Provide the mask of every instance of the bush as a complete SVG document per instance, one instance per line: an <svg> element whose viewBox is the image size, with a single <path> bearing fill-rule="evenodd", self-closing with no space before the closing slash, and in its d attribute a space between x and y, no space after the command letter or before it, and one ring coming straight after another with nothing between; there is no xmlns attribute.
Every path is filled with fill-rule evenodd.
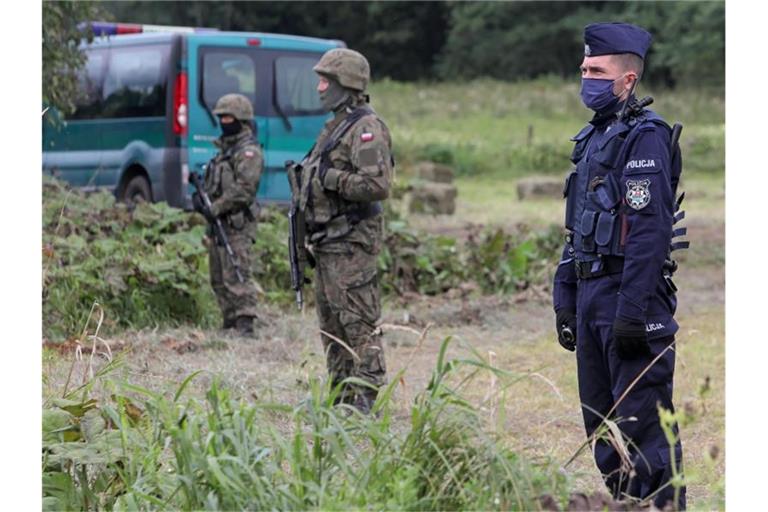
<svg viewBox="0 0 768 512"><path fill-rule="evenodd" d="M202 327L218 325L220 314L209 284L207 252L202 242L206 227L202 216L168 207L165 203L139 205L131 212L106 192L87 195L48 178L44 184L43 249L43 335L54 338L63 338L77 334L95 301L108 313L102 329L154 327L160 325L192 324ZM430 235L411 230L390 205L388 209L385 245L379 261L384 292L399 294L407 292L439 294L473 280L485 293L510 292L548 278L539 269L554 263L557 254L549 242L553 232L508 234L501 231L474 230L466 243L451 237ZM263 300L286 307L293 301L288 256L286 215L277 209L267 209L261 217L254 246L252 274L263 293Z"/></svg>
<svg viewBox="0 0 768 512"><path fill-rule="evenodd" d="M216 317L214 299L207 282L207 256L201 241L205 228L203 221L197 217L169 207L164 203L139 205L131 212L123 204L116 204L113 195L103 192L86 196L52 180L44 182L43 201L43 326L45 335L57 337L74 334L95 301L109 311L105 327L140 327L189 322L209 326Z"/></svg>

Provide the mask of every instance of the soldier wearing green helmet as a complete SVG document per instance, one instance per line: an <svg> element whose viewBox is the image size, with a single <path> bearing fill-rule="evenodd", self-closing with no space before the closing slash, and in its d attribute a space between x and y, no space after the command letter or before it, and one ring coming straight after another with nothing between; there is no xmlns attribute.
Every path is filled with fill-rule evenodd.
<svg viewBox="0 0 768 512"><path fill-rule="evenodd" d="M251 129L254 116L253 109L250 101L243 94L228 94L223 96L218 100L213 112L216 116L223 116L228 114L240 121L250 123Z"/></svg>
<svg viewBox="0 0 768 512"><path fill-rule="evenodd" d="M379 389L386 382L386 369L380 330L380 295L377 262L383 239L382 201L388 197L394 169L389 129L368 104L369 98L365 93L370 77L370 67L365 57L356 51L340 47L326 52L313 69L320 76L317 89L324 108L335 115L324 126L314 146L300 164L289 168L294 204L305 219L307 248L316 261L315 276L316 306L330 378L333 384L342 386L340 400L353 406L364 413L370 412ZM341 384L348 377L359 379L367 384Z"/></svg>
<svg viewBox="0 0 768 512"><path fill-rule="evenodd" d="M254 334L253 325L257 315L256 288L250 277L251 250L255 237L257 215L255 197L264 164L262 150L255 137L253 108L249 99L240 94L226 94L217 101L213 113L219 118L222 134L214 143L219 151L206 167L204 187L212 203L211 214L220 219L239 266L243 282L237 277L237 273L223 246L217 244L215 237L209 231L208 238L210 280L223 316L223 328L235 329L242 335L249 336ZM205 214L205 208L197 192L193 197L193 204L196 210Z"/></svg>

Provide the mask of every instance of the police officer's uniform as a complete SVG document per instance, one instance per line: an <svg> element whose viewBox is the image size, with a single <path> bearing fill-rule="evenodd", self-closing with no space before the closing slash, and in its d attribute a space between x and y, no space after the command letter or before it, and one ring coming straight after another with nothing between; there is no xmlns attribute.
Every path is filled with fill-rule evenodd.
<svg viewBox="0 0 768 512"><path fill-rule="evenodd" d="M679 150L670 147L671 129L659 115L647 109L621 121L618 117L623 101L605 112L598 112L590 123L571 139L576 143L571 158L576 168L567 178L565 192L567 199L565 224L568 232L562 259L555 274L553 300L558 317L574 311L579 390L587 436L592 435L610 411L613 421L621 417L620 428L632 441L629 447L635 475L622 470L620 457L607 441L597 442L594 455L599 469L616 497L626 494L640 498L647 497L669 481L672 475L670 448L658 421L657 404L672 410L672 392L675 355L672 345L678 326L674 318L676 299L668 262L671 250L685 244L673 245L673 235L683 235L685 230L675 230L677 204L675 196L681 168ZM641 28L626 24L600 23L585 28L585 55L634 53L644 58L651 36ZM643 350L627 355L615 340L620 325L643 325L647 342L641 339ZM617 406L616 402L642 370L663 350L664 354ZM655 503L660 507L673 497L672 485L657 493ZM679 441L675 447L676 464L681 467L682 453ZM679 506L685 507L685 492L683 488Z"/></svg>

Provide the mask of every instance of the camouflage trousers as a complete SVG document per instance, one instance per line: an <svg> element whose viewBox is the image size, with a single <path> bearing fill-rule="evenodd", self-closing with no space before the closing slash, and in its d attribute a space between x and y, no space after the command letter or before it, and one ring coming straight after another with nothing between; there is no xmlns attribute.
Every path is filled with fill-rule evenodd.
<svg viewBox="0 0 768 512"><path fill-rule="evenodd" d="M381 336L376 330L380 319L380 300L379 279L377 273L377 252L366 251L360 244L348 242L334 245L332 252L314 250L317 264L315 270L316 307L321 330L343 341L349 349L325 334L320 334L327 359L327 366L331 380L334 385L349 377L355 377L379 387L386 383L386 369Z"/></svg>
<svg viewBox="0 0 768 512"><path fill-rule="evenodd" d="M255 285L251 280L251 249L253 241L252 235L255 231L255 222L239 230L230 227L225 224L225 229L228 239L239 265L241 274L244 279L244 283L240 283L227 254L225 247L217 245L213 236L209 235L208 244L210 279L211 284L221 310L225 325L233 325L236 318L242 316L255 317L257 310L257 293Z"/></svg>

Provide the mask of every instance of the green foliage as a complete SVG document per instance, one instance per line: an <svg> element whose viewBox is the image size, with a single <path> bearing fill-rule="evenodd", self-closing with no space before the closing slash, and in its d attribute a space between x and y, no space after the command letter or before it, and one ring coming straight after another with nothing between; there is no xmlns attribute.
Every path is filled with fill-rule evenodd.
<svg viewBox="0 0 768 512"><path fill-rule="evenodd" d="M291 288L289 252L287 235L288 231L288 220L285 213L276 209L269 209L261 215L253 251L253 264L252 273L264 292L265 296L268 301L284 305L292 304L294 298L294 294Z"/></svg>
<svg viewBox="0 0 768 512"><path fill-rule="evenodd" d="M117 20L143 23L216 27L221 29L273 32L339 39L365 54L371 63L374 79L389 77L399 80L423 80L489 77L507 80L520 80L553 75L576 78L583 53L583 27L591 22L614 20L640 24L652 33L654 41L648 56L647 80L655 85L677 86L724 85L725 4L721 1L661 2L567 2L563 1L515 2L233 2L160 2L130 1L101 3Z"/></svg>
<svg viewBox="0 0 768 512"><path fill-rule="evenodd" d="M512 80L535 77L546 73L555 73L565 76L575 76L584 50L579 30L584 26L569 20L585 8L578 4L563 2L468 2L454 4L451 13L449 34L436 68L439 76L446 79L458 77L463 78L487 77Z"/></svg>
<svg viewBox="0 0 768 512"><path fill-rule="evenodd" d="M650 31L654 36L654 43L648 56L648 79L670 85L685 84L691 86L724 86L725 80L725 1L697 1L695 2L629 2L625 4L626 17Z"/></svg>
<svg viewBox="0 0 768 512"><path fill-rule="evenodd" d="M62 339L77 333L93 303L97 301L106 313L103 328L107 332L115 328L138 328L187 323L205 327L219 323L219 311L209 284L207 251L203 243L206 222L198 215L171 208L164 203L139 205L132 212L106 192L87 195L69 188L60 182L46 177L43 201L43 324L45 336ZM548 278L538 268L554 262L556 251L548 253L550 233L532 234L528 237L478 230L467 244L450 237L429 235L414 231L390 208L385 246L380 259L383 289L388 293L412 292L438 294L474 280L485 293L509 292ZM277 209L267 209L259 223L254 248L252 274L268 302L288 307L293 301L287 245L287 217ZM476 258L472 253L485 254L483 259Z"/></svg>
<svg viewBox="0 0 768 512"><path fill-rule="evenodd" d="M78 23L103 17L105 14L97 2L67 1L43 2L43 22L42 26L43 42L42 61L43 59L42 77L43 103L52 106L65 113L74 112L74 101L77 90L77 72L85 63L85 56L79 51L78 46L82 38L92 41L93 35L91 31L81 32L77 27Z"/></svg>
<svg viewBox="0 0 768 512"><path fill-rule="evenodd" d="M706 396L709 389L709 377L706 377L706 383L699 389L700 407L694 406L691 402L687 402L684 407L676 411L669 410L657 403L660 425L668 445L672 473L669 484L674 490L674 502L678 502L680 493L684 487L700 484L706 473L713 473L716 461L719 455L719 447L715 445L709 447L700 465L682 468L682 461L678 464L675 447L681 442L680 430L689 429L701 420L702 416L707 414L706 401ZM724 509L724 478L722 474L712 485L712 498L708 506L709 510Z"/></svg>
<svg viewBox="0 0 768 512"><path fill-rule="evenodd" d="M421 233L410 230L402 220L389 220L386 243L380 258L380 268L384 276L383 285L385 292L401 294L411 292L433 295L443 293L453 288L465 287L474 285L484 293L508 293L527 288L532 283L548 282L562 243L561 230L555 225L541 232L508 233L499 228L495 229L473 228L464 242L451 237Z"/></svg>
<svg viewBox="0 0 768 512"><path fill-rule="evenodd" d="M406 173L417 161L430 160L452 166L460 177L484 176L503 181L533 173L563 175L572 165L569 159L574 144L569 140L592 116L579 99L579 79L565 80L554 77L545 77L534 81L511 83L496 80L480 79L467 82L416 84L384 81L373 84L371 91L372 103L391 128L399 173ZM722 91L710 88L651 89L642 84L638 91L640 96L651 95L655 100L651 107L671 123L680 122L684 125L681 141L685 177L700 172L722 172L725 165L725 106Z"/></svg>
<svg viewBox="0 0 768 512"><path fill-rule="evenodd" d="M587 24L602 21L622 21L644 26L653 36L654 42L647 56L646 80L654 84L698 86L703 85L724 86L725 2L460 2L453 5L450 14L450 29L436 67L438 75L444 79L486 77L510 80L528 79L550 74L577 78L578 65L583 57L583 29Z"/></svg>
<svg viewBox="0 0 768 512"><path fill-rule="evenodd" d="M500 229L484 232L478 239L471 235L467 243L468 266L485 293L501 292L509 292L525 288L533 282L538 283L547 282L557 256L562 248L562 233L560 227L552 226L543 232L510 234Z"/></svg>
<svg viewBox="0 0 768 512"><path fill-rule="evenodd" d="M118 20L142 23L212 27L224 30L271 32L344 40L349 47L362 52L371 63L374 78L388 76L403 80L411 80L423 77L432 67L446 36L445 30L449 7L445 2L404 1L384 2L306 2L174 2L121 1L101 3Z"/></svg>
<svg viewBox="0 0 768 512"><path fill-rule="evenodd" d="M104 327L141 327L188 322L210 326L216 314L213 297L207 282L207 259L205 249L201 242L205 228L200 218L169 207L164 203L140 205L132 212L105 191L87 196L64 187L60 182L45 179L43 198L43 322L46 335L62 338L75 333L94 302L98 302L107 312Z"/></svg>
<svg viewBox="0 0 768 512"><path fill-rule="evenodd" d="M461 284L467 279L468 272L464 265L465 258L460 254L457 241L451 237L427 235L410 230L403 220L391 220L387 223L386 242L380 256L379 267L386 277L382 283L384 292L402 294L406 292L416 292L434 295L444 292Z"/></svg>
<svg viewBox="0 0 768 512"><path fill-rule="evenodd" d="M416 396L410 410L410 421L402 428L393 428L393 390L399 379L382 391L374 407L375 415L363 416L346 405L333 406L340 391L312 380L306 398L294 406L266 403L248 404L213 380L204 403L184 396L184 390L195 374L190 375L171 396L124 382L102 379L110 398L93 407L85 394L71 403L89 411L77 415L62 410L59 401L45 406L43 418L64 415L55 425L49 421L43 427L44 508L53 509L305 510L309 509L512 510L539 509L538 498L545 493L565 499L568 483L555 465L545 459L534 464L504 446L488 428L481 408L472 404L463 392L480 373L491 372L512 386L514 376L490 366L476 353L465 359L445 359L450 338L445 340L428 387ZM65 427L82 435L68 440L51 437Z"/></svg>

